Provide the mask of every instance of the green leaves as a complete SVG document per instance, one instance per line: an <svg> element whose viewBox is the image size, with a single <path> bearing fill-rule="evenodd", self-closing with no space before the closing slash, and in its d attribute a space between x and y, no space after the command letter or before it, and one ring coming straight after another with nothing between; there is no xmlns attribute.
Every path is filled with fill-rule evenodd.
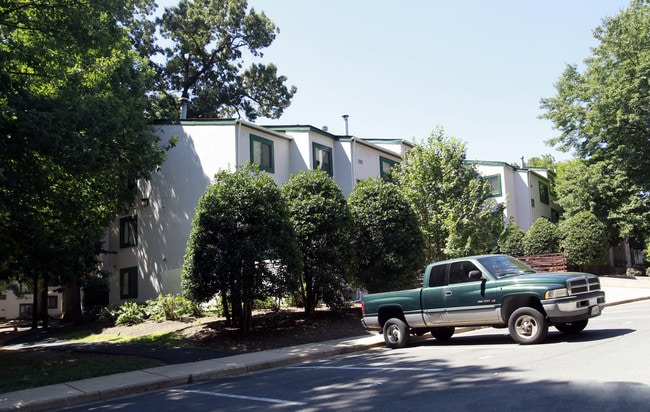
<svg viewBox="0 0 650 412"><path fill-rule="evenodd" d="M194 218L193 225L186 251L182 272L182 283L184 291L193 301L208 301L218 293L232 304L234 318L245 333L250 327L250 307L244 303L269 297L282 297L287 291L296 289L296 277L302 266L287 208L278 188L272 178L252 166L239 168L236 172L220 171L215 177L215 182L200 198Z"/></svg>
<svg viewBox="0 0 650 412"><path fill-rule="evenodd" d="M378 178L364 180L356 184L347 200L355 223L354 229L353 244L358 255L358 271L354 282L372 293L416 287L418 276L424 268L424 241L417 216L397 186Z"/></svg>
<svg viewBox="0 0 650 412"><path fill-rule="evenodd" d="M344 287L351 279L351 266L353 262L353 250L350 244L353 224L349 210L340 188L336 184L325 172L318 170L307 170L291 176L281 189L288 206L292 224L298 240L298 244L304 260L304 270L303 274L305 309L307 314L311 315L318 302L322 301L330 307L340 307L344 301Z"/></svg>
<svg viewBox="0 0 650 412"><path fill-rule="evenodd" d="M155 21L167 46L161 49L153 47L142 47L143 51L154 61L159 61L160 53L164 55L165 63L154 63L157 74L157 88L152 111L163 117L177 118L179 111L179 98L184 97L193 100L188 110L188 117L231 117L243 115L251 121L260 116L278 118L289 105L297 88L285 86L286 77L277 75L277 68L272 64L253 63L249 68L242 70L244 53L248 52L255 58L264 56L261 51L272 43L279 29L262 13L256 13L254 8L247 12L247 2L243 0L181 0L177 6L166 9L162 17Z"/></svg>
<svg viewBox="0 0 650 412"><path fill-rule="evenodd" d="M445 136L443 128L434 130L428 140L407 153L402 163L395 168L394 177L402 192L418 215L425 238L426 259L430 261L442 260L446 258L487 252L492 248L496 236L503 228L503 206L490 201L491 189L488 182L481 179L476 171L464 165L465 155L465 145L457 139Z"/></svg>

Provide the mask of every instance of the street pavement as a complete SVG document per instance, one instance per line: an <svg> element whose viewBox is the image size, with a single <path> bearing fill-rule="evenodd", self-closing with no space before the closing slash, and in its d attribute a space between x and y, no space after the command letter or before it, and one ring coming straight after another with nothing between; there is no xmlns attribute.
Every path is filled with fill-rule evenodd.
<svg viewBox="0 0 650 412"><path fill-rule="evenodd" d="M149 391L172 387L200 381L248 373L265 369L280 367L305 361L319 359L341 354L365 350L384 345L382 334L368 336L301 345L267 351L248 353L184 363L171 364L153 368L63 383L36 388L0 394L0 411L16 410L35 411L42 411ZM601 285L606 294L607 305L616 305L650 298L650 278L643 277L633 278L601 277Z"/></svg>

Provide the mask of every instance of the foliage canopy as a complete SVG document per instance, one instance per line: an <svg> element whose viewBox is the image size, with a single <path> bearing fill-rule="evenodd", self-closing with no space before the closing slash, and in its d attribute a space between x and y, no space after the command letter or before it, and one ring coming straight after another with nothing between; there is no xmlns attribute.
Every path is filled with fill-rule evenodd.
<svg viewBox="0 0 650 412"><path fill-rule="evenodd" d="M320 300L330 307L341 307L345 300L345 288L351 280L354 252L351 246L351 238L353 223L347 203L340 189L326 172L319 170L307 170L291 176L281 189L288 206L292 224L296 234L298 243L303 259L303 271L302 286L306 314L311 316Z"/></svg>
<svg viewBox="0 0 650 412"><path fill-rule="evenodd" d="M353 242L357 255L358 263L356 283L371 293L410 288L415 287L418 281L418 275L424 268L424 243L417 216L397 186L378 178L364 180L356 184L348 200L355 226Z"/></svg>
<svg viewBox="0 0 650 412"><path fill-rule="evenodd" d="M207 302L219 292L223 300L229 303L232 310L232 319L245 335L251 330L253 300L271 297L281 298L287 291L295 289L296 277L301 267L300 256L286 205L277 186L272 178L249 165L233 172L221 171L215 176L215 182L200 198L195 214L182 269L182 286L185 294L194 301Z"/></svg>

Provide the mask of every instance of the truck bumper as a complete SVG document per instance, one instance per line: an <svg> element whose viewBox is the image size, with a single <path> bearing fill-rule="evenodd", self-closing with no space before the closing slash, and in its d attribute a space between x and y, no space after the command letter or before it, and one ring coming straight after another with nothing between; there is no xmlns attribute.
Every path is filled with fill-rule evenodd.
<svg viewBox="0 0 650 412"><path fill-rule="evenodd" d="M364 317L360 320L364 328L371 329L381 329L378 318L377 316L367 316L369 317Z"/></svg>
<svg viewBox="0 0 650 412"><path fill-rule="evenodd" d="M561 323L577 321L586 319L600 315L605 305L605 293L602 291L588 293L556 299L542 300L541 302L548 317L552 323Z"/></svg>

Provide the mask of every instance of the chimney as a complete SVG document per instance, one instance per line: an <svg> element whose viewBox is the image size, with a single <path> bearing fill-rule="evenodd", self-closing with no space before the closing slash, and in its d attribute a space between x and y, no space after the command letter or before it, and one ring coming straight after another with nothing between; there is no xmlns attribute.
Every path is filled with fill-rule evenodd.
<svg viewBox="0 0 650 412"><path fill-rule="evenodd" d="M349 135L348 126L348 121L349 115L345 114L341 116L342 117L344 121L345 131L345 135L347 136Z"/></svg>
<svg viewBox="0 0 650 412"><path fill-rule="evenodd" d="M181 97L180 100L181 110L181 114L180 119L185 119L187 118L187 114L188 104L190 103L190 99L186 97Z"/></svg>

